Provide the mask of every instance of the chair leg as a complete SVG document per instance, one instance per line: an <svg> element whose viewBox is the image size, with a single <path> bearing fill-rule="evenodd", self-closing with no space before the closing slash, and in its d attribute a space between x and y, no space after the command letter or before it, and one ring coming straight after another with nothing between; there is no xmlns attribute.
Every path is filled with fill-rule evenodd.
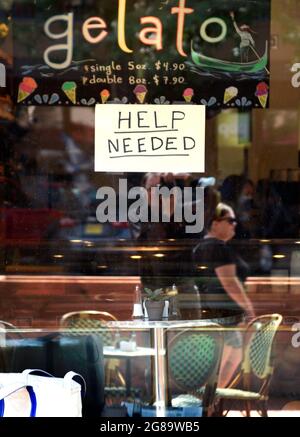
<svg viewBox="0 0 300 437"><path fill-rule="evenodd" d="M119 368L119 361L115 359L109 359L107 362L105 369L106 373L106 385L109 386L113 384L113 385L117 385L118 381L121 385L121 386L125 386L126 384L125 378Z"/></svg>
<svg viewBox="0 0 300 437"><path fill-rule="evenodd" d="M121 386L125 386L124 387L126 386L126 382L120 370L119 369L115 372L117 373L117 377L120 382Z"/></svg>
<svg viewBox="0 0 300 437"><path fill-rule="evenodd" d="M224 405L225 402L223 398L220 398L214 405L214 414L212 414L216 417L226 417L227 415L231 409L230 406L228 409L226 405L226 409L224 411L225 406ZM226 400L227 403L232 401L230 401L230 400Z"/></svg>
<svg viewBox="0 0 300 437"><path fill-rule="evenodd" d="M266 401L262 401L261 406L262 417L268 417L267 401L266 403Z"/></svg>
<svg viewBox="0 0 300 437"><path fill-rule="evenodd" d="M214 408L214 415L217 417L222 417L223 415L223 407L224 403L223 399L220 399L215 403Z"/></svg>
<svg viewBox="0 0 300 437"><path fill-rule="evenodd" d="M109 365L106 364L105 369L105 384L106 386L110 386L111 382L111 370L109 366Z"/></svg>
<svg viewBox="0 0 300 437"><path fill-rule="evenodd" d="M246 417L251 417L251 402L249 401L245 401L246 413Z"/></svg>

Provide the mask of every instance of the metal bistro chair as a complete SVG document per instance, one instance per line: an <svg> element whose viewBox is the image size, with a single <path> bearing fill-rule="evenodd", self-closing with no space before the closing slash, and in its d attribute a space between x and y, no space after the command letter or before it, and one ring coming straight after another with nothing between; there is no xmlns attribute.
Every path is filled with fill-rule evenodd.
<svg viewBox="0 0 300 437"><path fill-rule="evenodd" d="M117 318L110 313L104 311L88 310L84 310L80 311L76 311L67 313L63 315L60 321L60 327L68 329L68 333L73 330L73 334L77 335L90 333L94 333L100 336L104 346L115 346L120 339L120 333L116 330L111 330L105 327L103 322L112 321L117 321ZM120 387L111 387L113 383L120 383L122 388L121 392L125 390L125 379L120 369L120 359L111 358L107 360L105 368L105 385L111 389L106 388L106 391L111 391L115 388L115 391L120 391Z"/></svg>
<svg viewBox="0 0 300 437"><path fill-rule="evenodd" d="M9 348L7 351L7 341L12 340L23 338L17 327L11 323L1 320L0 321L0 372L9 372L13 353L14 353L14 348Z"/></svg>
<svg viewBox="0 0 300 437"><path fill-rule="evenodd" d="M245 334L245 341L243 349L243 355L240 372L234 379L228 388L217 388L216 393L216 398L218 403L216 409L218 415L226 415L231 408L224 408L224 401L241 401L244 403L247 417L251 416L251 404L256 403L258 412L264 417L268 417L267 410L268 393L272 375L274 369L272 365L272 349L275 335L282 320L282 316L278 314L262 315L254 319L248 324ZM257 391L251 391L251 384L255 379L261 388Z"/></svg>
<svg viewBox="0 0 300 437"><path fill-rule="evenodd" d="M182 394L172 399L172 407L202 407L202 416L212 416L215 392L217 385L218 375L223 348L223 334L220 326L216 324L209 324L211 325L199 328L190 328L176 334L174 338L170 341L168 348L168 374L172 385L176 387L176 391L179 389Z"/></svg>

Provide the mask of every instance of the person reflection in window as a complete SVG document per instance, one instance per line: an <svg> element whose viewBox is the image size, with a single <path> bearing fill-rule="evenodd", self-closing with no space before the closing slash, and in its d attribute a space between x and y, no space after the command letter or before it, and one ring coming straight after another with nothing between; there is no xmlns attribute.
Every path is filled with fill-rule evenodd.
<svg viewBox="0 0 300 437"><path fill-rule="evenodd" d="M196 283L200 292L202 310L206 318L219 318L226 321L226 327L232 326L237 327L239 322L243 321L245 315L251 317L255 316L252 304L247 296L242 283L246 278L248 272L247 265L237 255L227 243L235 236L236 219L233 209L224 203L219 203L211 217L208 219L206 235L195 248L193 252L193 258L196 274ZM241 336L239 332L229 330L225 335L225 341L224 352L221 365L219 386L225 387L231 380L241 360Z"/></svg>
<svg viewBox="0 0 300 437"><path fill-rule="evenodd" d="M146 240L151 241L160 240L171 238L179 238L183 235L184 229L184 223L179 223L174 221L175 200L173 196L164 200L162 194L157 199L152 197L151 188L160 188L165 187L170 190L178 184L173 173L146 173L142 180L142 186L147 190L148 208L148 222L140 222L134 223L130 222L130 227L132 238L136 240ZM152 211L159 215L159 221L151 221ZM163 221L164 216L168 217L169 214L170 220Z"/></svg>
<svg viewBox="0 0 300 437"><path fill-rule="evenodd" d="M160 188L164 187L171 189L178 184L173 173L146 173L143 178L141 185L147 190L148 210L148 222L141 221L135 222L130 221L129 225L132 238L137 241L142 241L148 243L164 240L181 238L184 233L184 222L175 222L174 216L175 201L171 195L169 208L167 208L167 201L164 201L163 196L152 196L151 192L151 188ZM163 258L152 257L143 258L140 264L140 269L139 273L144 287L153 288L153 287L160 288L170 287L174 282L173 277L168 277L169 273L168 262ZM158 214L159 221L152 221L151 215L151 210ZM163 216L167 213L167 209L170 210L170 220L163 221Z"/></svg>

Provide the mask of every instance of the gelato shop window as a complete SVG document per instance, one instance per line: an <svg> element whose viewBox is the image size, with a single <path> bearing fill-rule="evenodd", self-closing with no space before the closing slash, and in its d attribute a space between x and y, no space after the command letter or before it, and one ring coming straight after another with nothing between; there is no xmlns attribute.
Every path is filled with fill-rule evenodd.
<svg viewBox="0 0 300 437"><path fill-rule="evenodd" d="M267 353L275 358L266 365L274 371L268 381L268 399L262 414L283 415L300 396L300 378L297 354L297 333L300 320L300 243L299 16L297 0L131 0L104 1L92 0L0 0L0 293L0 327L32 331L34 343L39 337L39 329L45 336L64 328L67 336L74 323L85 321L88 332L104 329L100 349L103 353L100 410L112 416L111 405L126 406L128 416L135 398L134 408L163 415L150 399L157 386L151 362L156 352L151 326L162 322L173 329L177 321L182 329L193 324L187 337L211 323L219 326L224 345L214 353L220 354L219 371L215 386L226 389L239 371L248 333L262 323L273 332ZM191 394L190 388L180 394L175 382L177 376L168 368L170 378L165 385L172 395ZM171 356L174 350L183 346L174 331L165 345ZM235 366L226 375L224 359L229 347L234 355ZM161 313L153 319L147 307L150 302L161 307ZM156 404L174 410L166 396ZM55 337L47 337L55 351L58 346ZM222 416L215 403L206 408ZM118 391L104 393L107 382ZM24 368L40 367L24 360ZM159 325L162 342L166 338L163 326ZM20 372L12 366L0 372ZM107 340L108 328L117 331ZM217 334L206 341L216 342Z"/></svg>

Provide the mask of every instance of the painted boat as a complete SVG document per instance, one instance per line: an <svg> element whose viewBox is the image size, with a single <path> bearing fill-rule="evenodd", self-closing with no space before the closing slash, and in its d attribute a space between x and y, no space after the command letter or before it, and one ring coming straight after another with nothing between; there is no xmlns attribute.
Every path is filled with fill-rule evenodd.
<svg viewBox="0 0 300 437"><path fill-rule="evenodd" d="M266 68L268 60L268 42L266 41L265 51L262 57L256 60L248 62L242 63L227 61L219 59L206 56L201 53L197 52L193 49L193 42L191 42L191 56L194 63L198 66L204 69L209 70L215 70L227 72L240 73L256 73Z"/></svg>

